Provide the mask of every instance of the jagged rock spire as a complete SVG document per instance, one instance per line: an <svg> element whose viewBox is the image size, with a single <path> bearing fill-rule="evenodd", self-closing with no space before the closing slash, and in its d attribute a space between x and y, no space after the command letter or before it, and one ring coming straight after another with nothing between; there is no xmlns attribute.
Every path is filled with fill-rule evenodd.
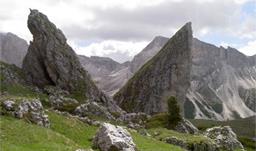
<svg viewBox="0 0 256 151"><path fill-rule="evenodd" d="M30 13L27 20L28 27L33 36L33 40L30 44L27 54L23 62L23 69L29 77L28 80L33 84L38 86L42 88L47 85L53 85L77 94L82 95L87 98L92 99L100 100L103 95L98 89L95 85L86 71L82 67L79 61L77 56L73 50L66 42L66 38L62 32L51 22L49 20L47 16L34 9L30 9Z"/></svg>
<svg viewBox="0 0 256 151"><path fill-rule="evenodd" d="M120 107L129 112L143 112L153 114L167 111L167 105L166 101L172 94L178 98L180 104L184 103L186 92L190 85L190 76L191 60L192 38L193 38L192 33L191 22L187 23L178 31L176 33L155 56L140 68L135 74L127 83L114 97L115 101L120 105Z"/></svg>

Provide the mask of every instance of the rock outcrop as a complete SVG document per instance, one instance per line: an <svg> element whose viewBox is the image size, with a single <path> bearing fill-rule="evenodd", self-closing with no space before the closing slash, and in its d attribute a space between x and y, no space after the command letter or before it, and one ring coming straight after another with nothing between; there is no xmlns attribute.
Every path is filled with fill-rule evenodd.
<svg viewBox="0 0 256 151"><path fill-rule="evenodd" d="M102 106L101 107L98 103L94 102L87 102L89 103L82 104L79 106L74 110L74 114L79 116L81 117L90 116L88 117L93 116L102 117L108 119L115 119L115 117L113 117L111 113L110 113L106 107Z"/></svg>
<svg viewBox="0 0 256 151"><path fill-rule="evenodd" d="M79 103L76 99L68 97L70 96L69 92L56 87L50 86L48 86L44 88L44 92L49 95L48 104L49 105L54 109L61 111L73 112L78 105L79 107Z"/></svg>
<svg viewBox="0 0 256 151"><path fill-rule="evenodd" d="M96 135L93 142L94 142L94 146L98 148L102 151L136 151L136 146L131 136L128 131L119 126L115 126L108 123L103 123Z"/></svg>
<svg viewBox="0 0 256 151"><path fill-rule="evenodd" d="M17 66L18 67L22 67L22 63L25 56L27 52L28 46L27 42L23 39L19 37L12 33L0 33L0 61L2 61L9 64L13 64Z"/></svg>
<svg viewBox="0 0 256 151"><path fill-rule="evenodd" d="M182 119L177 125L174 129L179 132L184 133L194 134L198 133L199 130L189 121L183 118Z"/></svg>
<svg viewBox="0 0 256 151"><path fill-rule="evenodd" d="M43 107L40 101L36 99L32 100L24 100L20 103L18 104L15 102L11 100L6 100L2 102L2 105L3 111L1 111L3 115L4 114L11 115L17 118L29 120L31 122L41 126L48 127L50 126L50 121L49 123L48 115L45 114L44 111Z"/></svg>
<svg viewBox="0 0 256 151"><path fill-rule="evenodd" d="M66 43L66 38L62 32L52 23L48 19L45 15L36 10L31 10L28 19L28 27L30 31L33 35L33 41L29 44L28 52L24 59L23 64L23 69L26 73L30 82L37 86L41 88L45 87L46 85L50 85L57 86L74 94L78 95L82 95L86 98L104 102L106 101L106 97L104 95L95 85L91 79L88 73L84 70L79 61L77 56L71 47Z"/></svg>
<svg viewBox="0 0 256 151"><path fill-rule="evenodd" d="M167 143L175 145L180 146L180 147L190 151L219 151L219 149L217 145L213 143L205 142L193 143L189 143L186 141L173 136L171 137L164 138L164 140L163 141Z"/></svg>
<svg viewBox="0 0 256 151"><path fill-rule="evenodd" d="M222 127L215 127L207 129L204 135L214 140L218 146L222 149L229 151L233 151L237 149L243 149L243 145L237 140L237 136L236 135L229 126L226 126Z"/></svg>
<svg viewBox="0 0 256 151"><path fill-rule="evenodd" d="M192 38L192 34L191 23L187 23L176 33L154 57L141 67L139 71L135 73L135 74L119 92L115 94L114 99L119 105L120 107L129 112L144 112L149 114L153 114L167 111L167 98L172 95L177 97L181 105L184 102L186 97L185 95L190 85L190 76L191 60Z"/></svg>

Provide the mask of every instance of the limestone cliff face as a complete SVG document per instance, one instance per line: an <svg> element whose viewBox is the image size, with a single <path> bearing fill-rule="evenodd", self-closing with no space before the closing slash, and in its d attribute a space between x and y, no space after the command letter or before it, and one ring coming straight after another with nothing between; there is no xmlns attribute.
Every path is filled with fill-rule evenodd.
<svg viewBox="0 0 256 151"><path fill-rule="evenodd" d="M131 62L129 67L131 72L134 73L140 69L144 64L145 63L149 60L155 55L159 52L166 43L168 40L168 38L160 36L158 36L154 38L141 52L134 56L133 60Z"/></svg>
<svg viewBox="0 0 256 151"><path fill-rule="evenodd" d="M77 56L71 47L67 44L66 39L63 33L52 23L48 19L45 15L36 10L31 10L28 19L28 27L30 31L33 35L33 41L29 44L28 52L24 59L23 64L23 69L26 73L30 82L37 86L42 88L47 85L52 85L57 86L72 93L85 95L86 98L90 99L101 100L105 98L104 94L97 88L91 79L88 73L84 70L79 61Z"/></svg>
<svg viewBox="0 0 256 151"><path fill-rule="evenodd" d="M218 47L198 40L199 39L193 39L192 56L191 81L191 86L187 94L187 99L184 104L185 116L189 118L199 118L223 120L229 119L242 118L254 115L256 106L255 101L256 95L256 67L255 58L246 56L235 49L229 47L226 49L222 47Z"/></svg>
<svg viewBox="0 0 256 151"><path fill-rule="evenodd" d="M0 33L0 61L2 61L9 64L14 64L19 67L21 67L23 59L27 52L28 46L27 42L23 39L19 37L12 33Z"/></svg>
<svg viewBox="0 0 256 151"><path fill-rule="evenodd" d="M110 96L113 96L120 88L124 86L127 81L131 78L134 73L142 67L144 63L151 59L165 44L168 40L168 38L160 36L156 36L142 51L135 56L134 57L132 61L128 61L124 63L121 64L109 58L92 56L94 57L79 56L79 59L84 68L89 72L98 87L103 91Z"/></svg>
<svg viewBox="0 0 256 151"><path fill-rule="evenodd" d="M190 85L191 56L192 42L192 34L191 23L187 23L174 35L154 57L141 67L139 71L135 73L135 74L119 92L115 94L114 99L120 106L120 107L129 112L137 112L141 111L150 114L158 113L159 112L163 112L167 110L167 100L169 96L173 95L177 97L181 105L185 100L185 95Z"/></svg>

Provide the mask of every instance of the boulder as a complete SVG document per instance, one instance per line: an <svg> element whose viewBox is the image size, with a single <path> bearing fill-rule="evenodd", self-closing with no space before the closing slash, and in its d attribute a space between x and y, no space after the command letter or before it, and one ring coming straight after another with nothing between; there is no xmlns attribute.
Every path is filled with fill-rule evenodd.
<svg viewBox="0 0 256 151"><path fill-rule="evenodd" d="M115 119L108 110L107 108L97 103L97 102L90 101L87 103L83 104L79 106L74 110L74 114L82 117L87 116L98 116L103 117L109 119Z"/></svg>
<svg viewBox="0 0 256 151"><path fill-rule="evenodd" d="M236 135L232 130L230 126L225 126L221 127L221 126L219 127L215 127L207 129L205 133L204 134L205 136L210 138L214 140L219 147L223 149L228 151L232 151L238 149L243 149L243 145L239 142Z"/></svg>
<svg viewBox="0 0 256 151"><path fill-rule="evenodd" d="M36 99L32 100L23 100L20 104L16 104L14 101L7 100L2 102L2 107L4 111L3 114L6 114L11 115L17 118L30 120L29 121L31 122L41 126L48 127L50 126L50 123L48 117L49 116L44 113L43 107L40 101Z"/></svg>
<svg viewBox="0 0 256 151"><path fill-rule="evenodd" d="M3 110L4 109L7 111L15 111L15 102L11 100L7 100L3 102L2 103Z"/></svg>
<svg viewBox="0 0 256 151"><path fill-rule="evenodd" d="M99 148L102 151L136 151L136 146L131 136L128 131L123 128L119 126L117 126L107 123L103 123L96 135L93 141L95 147Z"/></svg>
<svg viewBox="0 0 256 151"><path fill-rule="evenodd" d="M186 133L193 134L198 133L199 130L189 121L183 118L182 119L177 125L174 130L175 130L182 133Z"/></svg>

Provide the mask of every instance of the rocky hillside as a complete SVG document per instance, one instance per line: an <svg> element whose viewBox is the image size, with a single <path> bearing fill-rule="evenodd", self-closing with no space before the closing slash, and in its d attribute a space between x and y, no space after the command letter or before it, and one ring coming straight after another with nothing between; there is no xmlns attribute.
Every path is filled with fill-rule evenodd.
<svg viewBox="0 0 256 151"><path fill-rule="evenodd" d="M80 54L79 59L83 67L87 70L98 87L107 94L111 96L112 95L122 86L124 85L126 81L130 78L132 74L130 72L128 67L130 63L126 64L128 63L121 64L115 61L110 58L93 56L91 57L81 56Z"/></svg>
<svg viewBox="0 0 256 151"><path fill-rule="evenodd" d="M235 151L255 148L254 141L252 135L240 142L230 126L217 126L200 131L189 121L181 116L179 121L173 119L173 112L162 113L151 116L145 113L153 114L166 110L165 98L174 95L179 99L179 103L183 106L183 101L188 101L186 94L193 88L193 71L197 60L193 53L199 51L193 47L191 23L186 24L171 38L167 42L163 48L157 53L159 41L146 48L157 55L149 55L147 51L143 51L146 55L139 55L135 58L154 56L148 62L141 67L141 61L137 62L133 69L140 68L115 97L120 106L128 111L135 112L144 111L139 113L128 113L123 111L114 102L98 89L89 75L80 62L89 69L93 76L108 76L125 69L131 72L130 62L120 64L108 58L92 57L88 58L80 56L80 60L71 47L67 44L64 34L43 14L36 10L30 10L28 21L28 27L33 36L33 40L30 44L21 68L0 61L0 91L0 130L1 150L7 151L12 150L26 151L30 150L45 151L59 150L72 151L91 151L95 150L104 151L167 151L171 150L176 151L188 150L193 151ZM238 64L234 64L238 68L246 69L246 74L238 72L243 78L251 73L249 66L255 64L255 58L250 58L248 62L238 55L231 55L225 52L223 56L228 60L226 64L233 67L233 61L232 57L237 60L243 60ZM249 103L253 103L254 97L254 91L240 91ZM170 111L173 104L168 104Z"/></svg>
<svg viewBox="0 0 256 151"><path fill-rule="evenodd" d="M118 103L120 107L129 112L144 112L149 114L153 114L161 112L165 112L167 109L167 101L168 97L172 95L177 97L181 105L185 100L185 96L186 92L190 85L191 58L192 44L192 34L191 23L187 23L171 38L168 41L164 46L154 57L141 67L139 71L135 73L135 74L119 92L115 94L114 99Z"/></svg>
<svg viewBox="0 0 256 151"><path fill-rule="evenodd" d="M228 48L218 47L201 41L193 37L192 46L192 61L190 77L190 87L186 95L186 101L181 104L184 114L188 118L211 119L223 120L248 117L255 114L256 110L255 98L256 98L256 79L255 75L256 69L256 55L250 57L246 56L233 48ZM94 81L95 84L91 84L93 88L89 91L96 94L88 94L94 97L100 91L95 88L95 85L107 95L112 96L122 87L126 84L129 79L148 61L159 52L169 39L158 35L138 54L134 58L132 61L121 64L109 58L99 57L95 56L91 57L81 56L77 56L83 68L87 70L86 77L89 77L84 81ZM25 41L10 33L5 34L0 34L1 61L10 64L14 64L20 67L23 59L27 51L27 45ZM43 61L33 61L33 54L30 61L36 64L29 63L26 61L29 65L28 70L33 65L40 73L37 78L41 80L41 76L45 78L48 84L63 83L64 84L67 77L74 77L66 74L62 78L62 82L60 80L56 80L56 77L60 78L56 73L57 68L51 69L48 63L43 63L42 66L48 65L49 67L36 68L38 63ZM56 32L55 39L61 38L65 39L64 34L57 35L61 32ZM44 37L51 39L55 33ZM77 61L73 66L81 67ZM62 64L68 68L67 63ZM55 57L61 57L58 53ZM78 59L71 59L73 62ZM72 51L72 56L76 55ZM55 79L53 83L51 78ZM60 60L55 63L59 64ZM44 70L49 73L45 74ZM58 70L62 70L61 66ZM92 77L88 76L88 72ZM52 77L47 77L51 74ZM63 46L56 46L60 48ZM73 72L67 72L71 74Z"/></svg>
<svg viewBox="0 0 256 151"><path fill-rule="evenodd" d="M26 41L11 33L0 33L0 61L2 61L9 64L14 64L19 67L23 66L22 65L23 58L24 58L27 52L28 45Z"/></svg>
<svg viewBox="0 0 256 151"><path fill-rule="evenodd" d="M132 73L134 73L140 69L144 64L145 63L149 60L161 50L161 48L165 45L168 40L168 38L160 36L158 36L154 38L141 52L134 56L134 57L130 64L130 69Z"/></svg>
<svg viewBox="0 0 256 151"><path fill-rule="evenodd" d="M229 47L226 49L222 47L219 48L213 45L200 41L197 39L193 39L191 80L191 86L187 94L187 99L184 105L185 116L189 118L196 118L224 120L231 119L248 117L249 116L255 115L256 101L256 68L255 57L248 57L241 53L237 50Z"/></svg>
<svg viewBox="0 0 256 151"><path fill-rule="evenodd" d="M227 49L220 47L221 48L215 46L201 41L193 37L191 51L191 64L190 75L186 78L190 79L190 86L186 94L186 100L180 102L183 109L185 117L190 118L214 119L221 120L249 117L250 116L255 115L255 110L256 106L255 101L256 75L256 69L255 56L248 57L233 48L228 47ZM157 107L157 105L161 106L158 101L161 100L161 93L164 93L161 88L166 88L166 85L154 85L153 81L159 78L157 74L149 83L143 83L146 88L136 88L135 84L140 85L136 82L144 80L147 76L145 70L155 70L151 64L153 59L143 65L148 68L142 67L120 91L115 96L116 102L130 102L127 104L120 105L129 111L130 106L134 111L145 111L145 108L141 108L142 104L147 104L147 105L155 108L156 112L162 112L166 109ZM150 99L146 98L148 89L154 86L157 87L156 94L150 97ZM162 63L167 68L162 72L167 72L168 70L167 63ZM137 74L144 73L144 77L142 75L139 79ZM137 95L138 90L143 96ZM153 103L152 99L159 103ZM162 80L169 77L165 76ZM130 86L134 83L134 87ZM165 49L166 45L162 48ZM161 51L158 53L162 53L162 49Z"/></svg>
<svg viewBox="0 0 256 151"><path fill-rule="evenodd" d="M81 63L86 70L91 74L93 79L96 83L97 86L107 94L112 97L132 76L141 66L155 55L164 45L167 41L169 39L161 36L157 36L139 53L135 56L131 62L126 62L122 64L116 62L109 58L99 57L90 57L80 56L79 58Z"/></svg>

